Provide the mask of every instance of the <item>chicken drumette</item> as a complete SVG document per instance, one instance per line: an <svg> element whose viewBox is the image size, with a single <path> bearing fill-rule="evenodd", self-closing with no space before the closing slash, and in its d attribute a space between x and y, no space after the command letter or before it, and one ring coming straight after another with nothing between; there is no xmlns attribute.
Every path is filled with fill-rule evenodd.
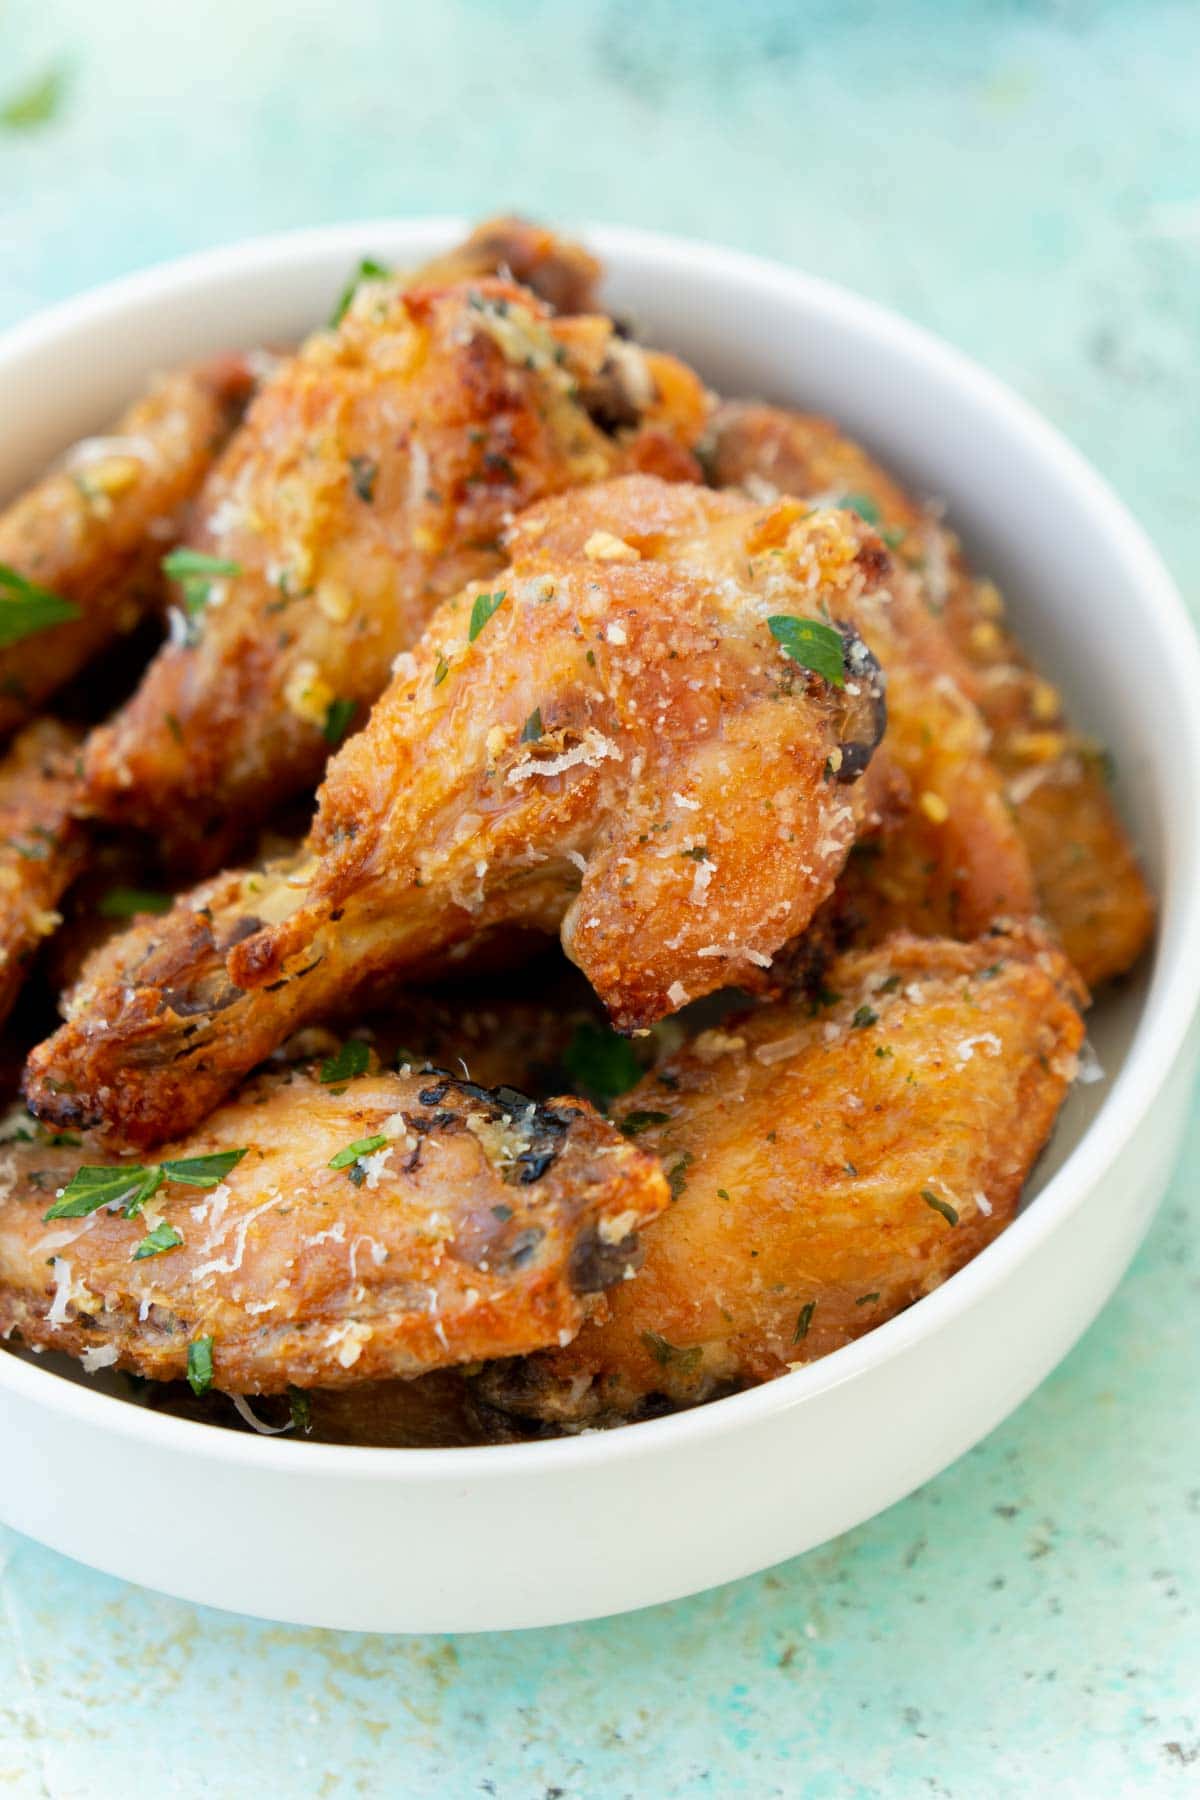
<svg viewBox="0 0 1200 1800"><path fill-rule="evenodd" d="M764 510L739 499L637 475L543 504L513 527L510 566L490 588L472 587L442 607L369 720L331 763L307 847L282 865L222 875L108 946L85 968L63 1028L30 1058L26 1090L41 1117L103 1125L132 1142L152 1142L198 1119L293 1030L345 1007L451 945L510 922L556 930L621 1029L638 1028L720 986L764 986L774 956L826 898L870 807L868 768L885 720L880 674L863 636L893 639L899 601L887 590L888 556L852 513L808 513L795 502Z"/></svg>
<svg viewBox="0 0 1200 1800"><path fill-rule="evenodd" d="M616 1104L614 1115L632 1139L662 1159L675 1203L645 1234L645 1262L566 1349L484 1372L480 1385L488 1400L521 1414L564 1423L608 1422L771 1378L847 1343L918 1299L967 1262L1009 1222L1072 1079L1083 1034L1075 975L1048 939L1029 932L962 944L903 935L833 963L819 996L762 1008L700 1035Z"/></svg>
<svg viewBox="0 0 1200 1800"><path fill-rule="evenodd" d="M513 511L543 496L636 467L682 477L696 470L687 449L707 418L705 390L681 364L624 343L601 316L556 317L529 292L499 278L412 287L400 278L364 279L335 329L318 332L265 382L201 496L182 562L172 638L151 663L134 698L89 742L85 764L88 805L103 818L148 830L194 868L210 867L283 798L316 785L331 747L360 725L387 682L394 657L413 644L441 599L503 567L501 529Z"/></svg>

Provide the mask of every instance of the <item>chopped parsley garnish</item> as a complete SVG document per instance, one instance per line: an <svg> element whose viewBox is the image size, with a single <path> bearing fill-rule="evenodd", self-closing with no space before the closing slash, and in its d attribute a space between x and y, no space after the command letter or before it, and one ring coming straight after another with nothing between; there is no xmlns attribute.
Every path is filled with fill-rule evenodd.
<svg viewBox="0 0 1200 1800"><path fill-rule="evenodd" d="M247 1149L243 1147L228 1151L213 1153L197 1157L164 1162L161 1169L168 1180L202 1188L215 1186L222 1182L247 1153Z"/></svg>
<svg viewBox="0 0 1200 1800"><path fill-rule="evenodd" d="M47 70L28 84L11 95L0 108L0 127L16 131L33 129L52 121L60 112L66 89L66 72L60 65Z"/></svg>
<svg viewBox="0 0 1200 1800"><path fill-rule="evenodd" d="M815 1310L816 1301L809 1301L800 1311L793 1334L792 1343L799 1343L807 1336Z"/></svg>
<svg viewBox="0 0 1200 1800"><path fill-rule="evenodd" d="M127 1218L136 1216L166 1180L204 1188L218 1185L247 1152L244 1148L188 1159L169 1160L160 1165L83 1165L75 1174L44 1217L47 1222L57 1218L75 1218L88 1216L102 1207L121 1208Z"/></svg>
<svg viewBox="0 0 1200 1800"><path fill-rule="evenodd" d="M368 504L373 503L375 486L379 472L378 462L368 457L359 455L349 457L350 478L353 489L358 498Z"/></svg>
<svg viewBox="0 0 1200 1800"><path fill-rule="evenodd" d="M889 994L898 990L901 982L901 977L898 973L894 973L881 983L877 990L878 994Z"/></svg>
<svg viewBox="0 0 1200 1800"><path fill-rule="evenodd" d="M52 627L80 618L81 607L31 582L7 565L0 563L0 649Z"/></svg>
<svg viewBox="0 0 1200 1800"><path fill-rule="evenodd" d="M193 1340L188 1346L187 1359L187 1380L196 1396L201 1397L209 1391L214 1380L213 1361L213 1337L207 1336Z"/></svg>
<svg viewBox="0 0 1200 1800"><path fill-rule="evenodd" d="M292 1425L295 1430L309 1433L312 1428L312 1415L311 1398L307 1392L290 1384L287 1391Z"/></svg>
<svg viewBox="0 0 1200 1800"><path fill-rule="evenodd" d="M869 525L878 527L881 517L879 506L871 496L860 492L843 494L837 503L840 508L855 512Z"/></svg>
<svg viewBox="0 0 1200 1800"><path fill-rule="evenodd" d="M879 1015L869 1004L862 1004L856 1010L851 1020L851 1029L858 1029L868 1028L878 1021Z"/></svg>
<svg viewBox="0 0 1200 1800"><path fill-rule="evenodd" d="M117 885L107 890L98 900L97 909L101 917L112 919L130 918L140 913L161 915L169 911L173 903L171 894L150 890L144 890Z"/></svg>
<svg viewBox="0 0 1200 1800"><path fill-rule="evenodd" d="M370 1051L367 1044L357 1039L348 1039L334 1055L322 1063L319 1078L323 1084L343 1082L362 1074L367 1070L370 1060Z"/></svg>
<svg viewBox="0 0 1200 1800"><path fill-rule="evenodd" d="M84 1165L75 1174L44 1217L46 1223L57 1218L83 1218L105 1206L123 1208L126 1217L132 1217L162 1185L163 1175L160 1168L137 1165L95 1166Z"/></svg>
<svg viewBox="0 0 1200 1800"><path fill-rule="evenodd" d="M710 861L709 852L706 845L697 845L682 851L681 855L701 863Z"/></svg>
<svg viewBox="0 0 1200 1800"><path fill-rule="evenodd" d="M385 1134L376 1134L371 1136L354 1141L335 1154L328 1163L328 1167L333 1170L342 1170L348 1168L360 1159L384 1147L389 1141Z"/></svg>
<svg viewBox="0 0 1200 1800"><path fill-rule="evenodd" d="M727 1202L730 1202L730 1196L727 1190L723 1188L718 1188L716 1191L718 1197Z"/></svg>
<svg viewBox="0 0 1200 1800"><path fill-rule="evenodd" d="M493 593L482 593L477 595L473 603L468 632L469 641L474 642L507 596L504 590Z"/></svg>
<svg viewBox="0 0 1200 1800"><path fill-rule="evenodd" d="M945 1218L950 1226L956 1226L959 1221L959 1215L957 1211L951 1204L927 1189L922 1189L921 1194L922 1200Z"/></svg>
<svg viewBox="0 0 1200 1800"><path fill-rule="evenodd" d="M323 726L323 734L327 743L336 748L342 742L357 711L358 703L354 698L335 698L329 703Z"/></svg>
<svg viewBox="0 0 1200 1800"><path fill-rule="evenodd" d="M672 1199L677 1200L682 1194L686 1187L686 1173L693 1159L691 1153L685 1151L680 1159L667 1173L668 1183Z"/></svg>
<svg viewBox="0 0 1200 1800"><path fill-rule="evenodd" d="M439 655L434 674L432 686L436 688L445 680L449 670L449 665L443 656Z"/></svg>
<svg viewBox="0 0 1200 1800"><path fill-rule="evenodd" d="M856 1306L877 1302L881 1297L879 1291L874 1291L858 1297L855 1302Z"/></svg>
<svg viewBox="0 0 1200 1800"><path fill-rule="evenodd" d="M526 720L521 732L519 742L524 743L537 742L544 734L544 730L540 707L534 710Z"/></svg>
<svg viewBox="0 0 1200 1800"><path fill-rule="evenodd" d="M164 1221L147 1234L140 1242L133 1253L133 1260L143 1260L166 1252L182 1244L184 1240L181 1234L171 1225Z"/></svg>
<svg viewBox="0 0 1200 1800"><path fill-rule="evenodd" d="M690 1373L699 1366L703 1353L702 1346L697 1345L684 1349L672 1344L658 1333L644 1330L640 1335L642 1343L661 1367L673 1365L679 1368L682 1373Z"/></svg>
<svg viewBox="0 0 1200 1800"><path fill-rule="evenodd" d="M603 1106L636 1085L643 1073L641 1065L629 1041L607 1028L585 1020L578 1025L563 1055L563 1064L574 1085Z"/></svg>
<svg viewBox="0 0 1200 1800"><path fill-rule="evenodd" d="M819 621L790 615L772 615L767 622L771 634L786 655L799 665L820 675L832 685L839 688L845 684L843 639L836 629Z"/></svg>
<svg viewBox="0 0 1200 1800"><path fill-rule="evenodd" d="M620 1128L623 1135L632 1138L656 1125L670 1122L670 1115L666 1112L651 1110L636 1110L630 1112L621 1123Z"/></svg>
<svg viewBox="0 0 1200 1800"><path fill-rule="evenodd" d="M999 961L979 971L978 980L989 980L998 976L1002 971L1005 965L1003 961Z"/></svg>
<svg viewBox="0 0 1200 1800"><path fill-rule="evenodd" d="M243 572L240 563L219 558L181 546L167 554L160 563L163 573L179 584L189 616L194 618L202 611L208 600L213 582L218 579L239 576Z"/></svg>
<svg viewBox="0 0 1200 1800"><path fill-rule="evenodd" d="M352 304L359 285L364 281L385 278L393 271L371 258L363 258L343 290L330 318L329 329L334 329L339 325Z"/></svg>

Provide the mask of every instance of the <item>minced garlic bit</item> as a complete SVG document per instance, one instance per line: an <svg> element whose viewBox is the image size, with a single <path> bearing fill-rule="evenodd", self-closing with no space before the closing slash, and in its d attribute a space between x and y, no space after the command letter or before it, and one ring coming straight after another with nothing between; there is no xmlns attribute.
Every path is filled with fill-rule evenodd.
<svg viewBox="0 0 1200 1800"><path fill-rule="evenodd" d="M307 723L323 729L331 704L335 697L333 688L322 677L316 663L310 659L302 659L295 667L285 684L284 695L287 706L294 715Z"/></svg>
<svg viewBox="0 0 1200 1800"><path fill-rule="evenodd" d="M583 548L585 557L589 560L603 562L636 562L641 560L640 553L637 548L609 531L601 529L592 533L586 541Z"/></svg>
<svg viewBox="0 0 1200 1800"><path fill-rule="evenodd" d="M349 620L353 606L352 596L347 588L340 582L330 579L324 579L318 585L316 591L316 603L319 609L327 618L336 623L344 623Z"/></svg>
<svg viewBox="0 0 1200 1800"><path fill-rule="evenodd" d="M927 789L920 797L919 803L922 811L935 824L944 824L950 816L950 810L945 800L939 795Z"/></svg>

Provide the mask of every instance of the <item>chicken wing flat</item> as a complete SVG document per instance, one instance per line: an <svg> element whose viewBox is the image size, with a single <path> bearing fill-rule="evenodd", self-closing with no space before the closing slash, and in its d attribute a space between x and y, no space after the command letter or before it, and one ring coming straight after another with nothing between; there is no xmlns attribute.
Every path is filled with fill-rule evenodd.
<svg viewBox="0 0 1200 1800"><path fill-rule="evenodd" d="M774 953L803 928L830 891L867 810L865 771L885 721L878 669L857 633L857 619L893 616L882 586L889 560L869 529L851 513L808 513L795 501L768 509L698 488L636 475L544 503L513 526L510 566L489 591L475 585L443 606L369 719L331 762L310 840L299 856L261 871L225 873L112 943L87 966L61 1030L30 1057L26 1093L42 1118L103 1126L128 1142L151 1143L196 1121L290 1033L359 1001L438 951L506 922L555 930L622 1030L641 1028L722 985L764 986ZM784 648L803 629L835 660L821 675Z"/></svg>
<svg viewBox="0 0 1200 1800"><path fill-rule="evenodd" d="M315 786L333 744L360 723L387 682L394 657L416 641L440 599L503 567L501 528L513 511L544 495L647 463L661 472L688 476L696 467L685 447L701 430L708 406L702 385L681 365L624 344L604 317L556 318L528 292L498 279L411 289L398 279L364 280L336 329L318 332L265 383L200 498L174 631L127 706L90 740L86 758L87 801L100 816L149 830L196 866L211 866L240 834L288 795Z"/></svg>
<svg viewBox="0 0 1200 1800"><path fill-rule="evenodd" d="M182 510L200 487L250 391L250 375L241 359L227 357L162 378L120 418L110 435L77 444L58 467L0 513L0 734L14 730L117 635L129 631L164 592L160 560L182 528Z"/></svg>
<svg viewBox="0 0 1200 1800"><path fill-rule="evenodd" d="M168 1147L152 1170L125 1162L97 1174L92 1149L31 1142L8 1145L0 1213L0 1334L82 1355L90 1368L112 1365L157 1379L179 1378L211 1363L213 1384L225 1392L266 1393L400 1376L569 1341L602 1288L622 1279L637 1257L637 1231L670 1200L660 1166L579 1100L561 1099L539 1107L507 1087L491 1091L444 1074L361 1073L366 1052L358 1059L259 1076L193 1136Z"/></svg>
<svg viewBox="0 0 1200 1800"><path fill-rule="evenodd" d="M7 1018L36 950L60 922L57 905L83 863L86 852L85 833L73 814L79 786L79 740L72 730L46 717L20 731L0 760L0 1022Z"/></svg>
<svg viewBox="0 0 1200 1800"><path fill-rule="evenodd" d="M597 291L602 272L600 263L582 246L517 216L500 216L481 223L465 240L443 256L429 260L419 268L421 283L440 284L499 274L530 290L557 313L578 314L596 311Z"/></svg>
<svg viewBox="0 0 1200 1800"><path fill-rule="evenodd" d="M1008 1223L1073 1076L1083 1033L1073 972L1047 940L1029 933L988 938L972 945L908 936L844 958L829 971L825 1005L771 1005L699 1036L614 1107L628 1135L663 1161L675 1203L645 1234L645 1259L636 1277L614 1292L569 1348L482 1373L485 1397L520 1414L572 1423L611 1421L769 1379L845 1344L914 1302L967 1262Z"/></svg>
<svg viewBox="0 0 1200 1800"><path fill-rule="evenodd" d="M711 469L718 486L732 484L821 497L835 496L862 507L923 582L927 599L975 676L972 692L991 735L991 753L1034 869L1042 908L1087 984L1093 986L1130 968L1153 929L1153 903L1128 838L1107 790L1099 747L1071 727L1056 689L1041 677L1005 623L1003 601L993 582L972 576L957 539L930 512L919 507L887 473L829 420L767 407L732 404L720 409L714 419Z"/></svg>

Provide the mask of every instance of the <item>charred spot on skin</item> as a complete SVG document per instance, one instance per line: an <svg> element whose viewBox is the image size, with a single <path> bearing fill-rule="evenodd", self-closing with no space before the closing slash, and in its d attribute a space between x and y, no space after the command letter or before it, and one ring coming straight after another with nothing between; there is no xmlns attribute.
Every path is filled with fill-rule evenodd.
<svg viewBox="0 0 1200 1800"><path fill-rule="evenodd" d="M854 783L864 774L885 732L887 723L886 676L869 648L850 626L835 620L836 628L842 636L846 685L841 691L845 704L836 756L830 758L829 774L840 784Z"/></svg>
<svg viewBox="0 0 1200 1800"><path fill-rule="evenodd" d="M630 1234L615 1244L604 1241L596 1226L592 1225L580 1235L572 1249L568 1267L568 1277L573 1291L579 1294L588 1294L602 1291L625 1279L627 1272L638 1267L643 1257L636 1234Z"/></svg>
<svg viewBox="0 0 1200 1800"><path fill-rule="evenodd" d="M527 1147L515 1158L512 1173L506 1178L520 1185L530 1185L542 1179L562 1151L565 1139L576 1115L537 1103L519 1090L504 1085L491 1089L439 1069L437 1084L418 1090L418 1101L424 1107L440 1107L451 1088L485 1109L489 1122L519 1121L529 1137ZM430 1124L423 1121L415 1130L430 1130ZM454 1113L444 1116L458 1118Z"/></svg>

